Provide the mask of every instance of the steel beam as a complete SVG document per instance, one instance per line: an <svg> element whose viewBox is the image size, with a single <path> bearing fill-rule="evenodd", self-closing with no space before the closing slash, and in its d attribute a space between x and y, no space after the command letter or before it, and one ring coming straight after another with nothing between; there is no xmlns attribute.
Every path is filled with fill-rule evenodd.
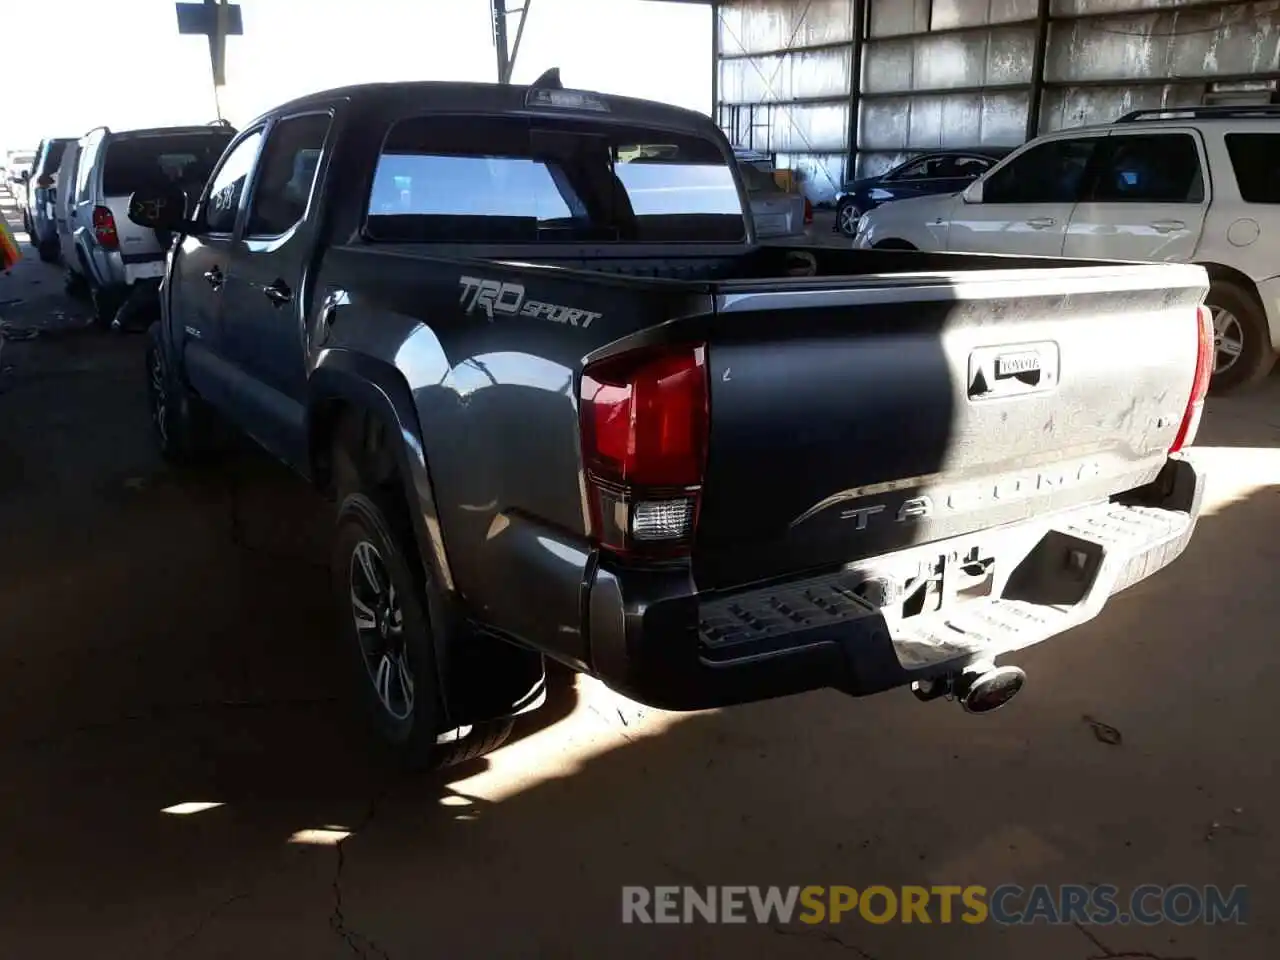
<svg viewBox="0 0 1280 960"><path fill-rule="evenodd" d="M1036 21L1036 36L1031 70L1029 103L1026 120L1025 139L1030 140L1038 136L1041 112L1041 102L1044 90L1044 73L1047 54L1049 27L1051 18L1051 0L1039 0Z"/></svg>

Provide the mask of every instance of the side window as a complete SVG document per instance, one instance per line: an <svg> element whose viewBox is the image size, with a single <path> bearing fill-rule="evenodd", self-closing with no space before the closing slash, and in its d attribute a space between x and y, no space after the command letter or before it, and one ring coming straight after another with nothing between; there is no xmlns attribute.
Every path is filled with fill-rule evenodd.
<svg viewBox="0 0 1280 960"><path fill-rule="evenodd" d="M82 202L88 200L89 179L95 163L101 141L101 137L94 137L85 142L77 167L75 189L77 201Z"/></svg>
<svg viewBox="0 0 1280 960"><path fill-rule="evenodd" d="M1199 157L1193 137L1189 134L1114 135L1108 139L1091 195L1093 202L1201 203L1204 198L1204 186Z"/></svg>
<svg viewBox="0 0 1280 960"><path fill-rule="evenodd" d="M233 232L242 195L257 154L262 137L261 131L254 131L239 142L223 160L210 183L205 204L204 217L208 232L228 234Z"/></svg>
<svg viewBox="0 0 1280 960"><path fill-rule="evenodd" d="M973 179L985 172L992 166L991 161L982 158L963 156L959 157L951 157L943 159L935 176L952 179Z"/></svg>
<svg viewBox="0 0 1280 960"><path fill-rule="evenodd" d="M903 180L912 180L926 178L932 176L931 170L936 158L925 158L907 164L889 175L885 179L896 181Z"/></svg>
<svg viewBox="0 0 1280 960"><path fill-rule="evenodd" d="M1280 134L1270 133L1232 133L1225 136L1226 145L1235 174L1241 197L1247 203L1280 204Z"/></svg>
<svg viewBox="0 0 1280 960"><path fill-rule="evenodd" d="M267 141L250 203L247 236L278 236L286 232L303 218L314 182L320 155L332 118L326 113L294 117L283 120L274 127Z"/></svg>
<svg viewBox="0 0 1280 960"><path fill-rule="evenodd" d="M1031 147L991 174L983 183L983 203L1072 203L1077 200L1084 174L1099 138L1089 138L1052 140Z"/></svg>

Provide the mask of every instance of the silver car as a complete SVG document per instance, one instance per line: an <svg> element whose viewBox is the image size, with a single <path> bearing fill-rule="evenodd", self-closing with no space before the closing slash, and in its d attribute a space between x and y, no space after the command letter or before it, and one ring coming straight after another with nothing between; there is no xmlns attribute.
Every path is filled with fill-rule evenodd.
<svg viewBox="0 0 1280 960"><path fill-rule="evenodd" d="M122 307L153 299L164 274L166 251L155 231L134 225L128 218L130 196L137 190L153 187L158 183L176 183L193 197L198 194L236 130L224 124L114 132L104 127L89 132L78 143L74 184L67 183L66 218L58 225L71 288L85 287L93 300L95 321L104 327L112 324Z"/></svg>
<svg viewBox="0 0 1280 960"><path fill-rule="evenodd" d="M747 193L758 240L772 242L805 242L808 237L808 228L812 221L812 206L802 194L785 192L774 179L772 163L767 156L744 150L735 150L735 156Z"/></svg>

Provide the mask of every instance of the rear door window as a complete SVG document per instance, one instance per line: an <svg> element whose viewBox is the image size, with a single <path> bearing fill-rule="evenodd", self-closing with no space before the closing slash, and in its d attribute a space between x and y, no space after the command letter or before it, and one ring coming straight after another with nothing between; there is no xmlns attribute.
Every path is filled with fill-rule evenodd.
<svg viewBox="0 0 1280 960"><path fill-rule="evenodd" d="M188 190L197 191L202 187L231 138L231 133L212 129L207 133L145 135L114 138L107 145L103 168L103 194L112 197L127 197L135 191L162 182L174 183Z"/></svg>
<svg viewBox="0 0 1280 960"><path fill-rule="evenodd" d="M1232 133L1225 136L1226 145L1241 196L1244 201L1250 203L1273 204L1280 203L1280 134L1262 133Z"/></svg>
<svg viewBox="0 0 1280 960"><path fill-rule="evenodd" d="M431 242L733 242L745 239L745 221L732 168L716 142L638 128L590 125L565 121L432 116L402 120L392 127L384 143L368 202L366 234L372 239Z"/></svg>
<svg viewBox="0 0 1280 960"><path fill-rule="evenodd" d="M1090 198L1094 202L1201 203L1204 198L1204 184L1198 151L1193 137L1185 132L1168 134L1116 135L1108 138L1099 163Z"/></svg>

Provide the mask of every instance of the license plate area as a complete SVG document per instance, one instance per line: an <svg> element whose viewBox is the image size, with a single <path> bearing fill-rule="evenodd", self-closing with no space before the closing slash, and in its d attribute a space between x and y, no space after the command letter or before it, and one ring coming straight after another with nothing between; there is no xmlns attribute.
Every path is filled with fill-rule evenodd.
<svg viewBox="0 0 1280 960"><path fill-rule="evenodd" d="M163 277L165 270L165 260L126 264L125 269L126 280L130 284L143 279L151 279Z"/></svg>

